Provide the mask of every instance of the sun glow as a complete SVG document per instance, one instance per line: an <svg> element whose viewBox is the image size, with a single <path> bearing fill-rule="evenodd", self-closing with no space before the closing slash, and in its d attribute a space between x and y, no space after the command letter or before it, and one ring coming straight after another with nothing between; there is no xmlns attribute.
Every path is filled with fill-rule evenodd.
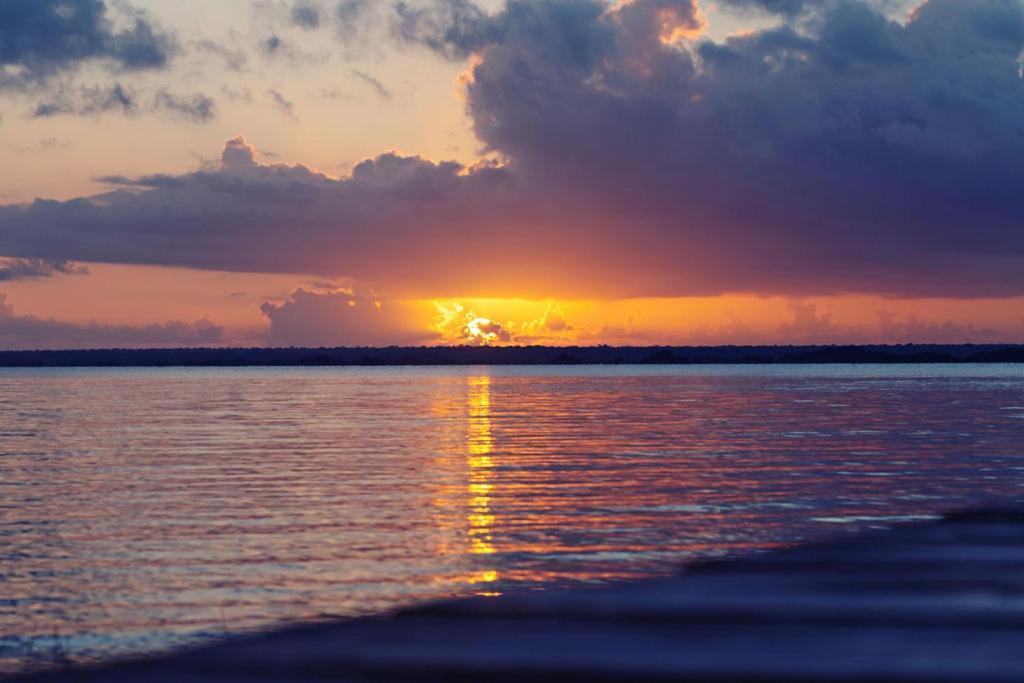
<svg viewBox="0 0 1024 683"><path fill-rule="evenodd" d="M468 337L480 344L484 345L507 340L501 325L485 317L476 317L467 324Z"/></svg>
<svg viewBox="0 0 1024 683"><path fill-rule="evenodd" d="M781 296L727 295L720 296L602 300L538 300L482 298L420 300L420 321L433 337L432 344L488 346L659 345L773 344L814 343L898 343L902 341L961 343L973 340L1007 344L1022 337L1024 325L1020 312L1024 299L901 299L849 295L834 297L793 298Z"/></svg>
<svg viewBox="0 0 1024 683"><path fill-rule="evenodd" d="M513 337L510 327L511 323L502 323L490 318L479 315L473 310L458 302L433 301L437 316L431 329L441 337L443 343L475 345L481 346L513 342Z"/></svg>

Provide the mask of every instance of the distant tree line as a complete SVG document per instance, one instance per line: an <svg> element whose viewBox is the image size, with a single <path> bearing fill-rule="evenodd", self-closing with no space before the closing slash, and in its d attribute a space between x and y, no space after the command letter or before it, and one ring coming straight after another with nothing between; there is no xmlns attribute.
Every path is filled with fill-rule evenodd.
<svg viewBox="0 0 1024 683"><path fill-rule="evenodd" d="M0 367L112 367L337 366L439 366L462 365L688 364L899 363L1024 363L1024 345L907 345L817 346L620 347L606 346L553 347L545 346L473 347L446 347L230 348L128 349L0 351Z"/></svg>

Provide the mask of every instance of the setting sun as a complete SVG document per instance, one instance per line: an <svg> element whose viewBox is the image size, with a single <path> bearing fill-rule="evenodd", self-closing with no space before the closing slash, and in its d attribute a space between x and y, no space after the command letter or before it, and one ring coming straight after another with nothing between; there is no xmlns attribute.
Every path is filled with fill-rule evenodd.
<svg viewBox="0 0 1024 683"><path fill-rule="evenodd" d="M1024 679L1024 590L1016 589L1024 508L1024 0L0 0L0 681L128 680L263 683L270 680L570 679L1012 681Z"/></svg>
<svg viewBox="0 0 1024 683"><path fill-rule="evenodd" d="M468 335L470 339L479 341L479 343L486 344L501 341L509 341L507 333L505 333L501 325L483 317L477 317L470 321L467 326Z"/></svg>

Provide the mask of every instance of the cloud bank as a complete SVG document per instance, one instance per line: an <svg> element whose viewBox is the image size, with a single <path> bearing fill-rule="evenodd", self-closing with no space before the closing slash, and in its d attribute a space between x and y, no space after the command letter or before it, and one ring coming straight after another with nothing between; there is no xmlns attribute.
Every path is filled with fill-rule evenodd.
<svg viewBox="0 0 1024 683"><path fill-rule="evenodd" d="M46 278L58 275L83 275L89 272L87 267L67 261L52 261L41 259L0 259L0 282L7 281L28 280Z"/></svg>
<svg viewBox="0 0 1024 683"><path fill-rule="evenodd" d="M470 64L462 79L468 113L482 145L499 163L468 167L389 152L357 165L350 177L335 179L302 166L260 164L244 140L228 143L220 169L119 180L110 192L69 201L0 207L0 253L29 258L162 264L220 269L345 275L394 295L567 296L673 296L744 292L798 295L858 292L913 296L1000 296L1024 293L1024 77L1024 4L1019 0L928 0L899 22L864 0L729 0L778 15L779 25L716 42L700 39L705 20L692 0L508 0L498 12L487 13L467 0L397 3L390 24L397 39ZM357 18L360 2L343 4Z"/></svg>
<svg viewBox="0 0 1024 683"><path fill-rule="evenodd" d="M400 305L377 301L374 297L352 288L326 286L314 289L296 288L284 301L263 303L261 312L271 323L265 342L272 346L380 346L396 344L421 344L432 340L430 334L422 328L417 329Z"/></svg>
<svg viewBox="0 0 1024 683"><path fill-rule="evenodd" d="M222 344L224 337L224 329L205 319L190 323L178 321L138 326L97 324L77 324L29 315L18 315L5 295L0 293L0 348L11 350L28 350L44 348L117 348L140 347L192 347Z"/></svg>

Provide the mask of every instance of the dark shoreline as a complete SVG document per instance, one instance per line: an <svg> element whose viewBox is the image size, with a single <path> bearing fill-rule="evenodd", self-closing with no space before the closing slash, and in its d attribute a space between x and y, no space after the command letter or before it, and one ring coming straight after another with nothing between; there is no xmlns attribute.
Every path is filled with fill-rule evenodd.
<svg viewBox="0 0 1024 683"><path fill-rule="evenodd" d="M308 680L357 682L436 681L733 681L737 683L852 681L879 683L929 683L1018 682L1024 664L1022 586L1015 576L1024 566L1019 540L1024 534L1024 510L1012 507L968 511L754 555L692 564L675 577L616 584L591 589L540 591L434 602L384 615L294 626L169 653L87 666L72 666L5 679L22 683L295 683Z"/></svg>
<svg viewBox="0 0 1024 683"><path fill-rule="evenodd" d="M590 346L574 347L529 346L515 347L438 347L234 348L51 350L21 351L0 351L0 367L159 367L396 366L525 365L609 365L632 364L667 365L698 364L849 364L1024 363L1024 344L966 344L960 345L906 344L895 345L718 346L714 347L659 346L635 347Z"/></svg>

